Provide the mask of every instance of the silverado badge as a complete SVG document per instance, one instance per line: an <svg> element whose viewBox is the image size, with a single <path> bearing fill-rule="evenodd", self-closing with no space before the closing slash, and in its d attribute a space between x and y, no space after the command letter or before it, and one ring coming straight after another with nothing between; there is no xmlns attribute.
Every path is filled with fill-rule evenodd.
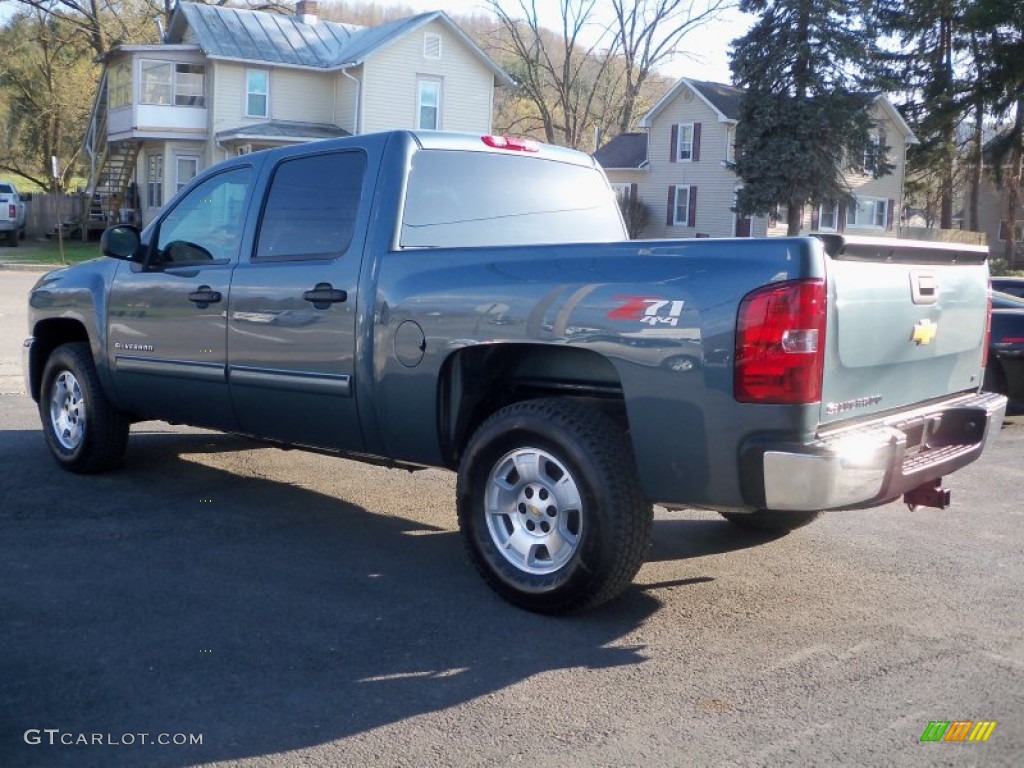
<svg viewBox="0 0 1024 768"><path fill-rule="evenodd" d="M930 344L937 334L937 324L928 319L924 319L915 324L911 340L918 346Z"/></svg>

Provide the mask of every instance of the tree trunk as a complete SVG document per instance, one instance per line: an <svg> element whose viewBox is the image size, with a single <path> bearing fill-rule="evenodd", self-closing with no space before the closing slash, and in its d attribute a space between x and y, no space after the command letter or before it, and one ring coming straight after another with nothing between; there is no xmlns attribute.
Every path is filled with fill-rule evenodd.
<svg viewBox="0 0 1024 768"><path fill-rule="evenodd" d="M800 234L803 216L803 209L800 204L790 203L787 207L787 236L797 236Z"/></svg>
<svg viewBox="0 0 1024 768"><path fill-rule="evenodd" d="M1004 253L1009 269L1017 269L1021 261L1019 245L1016 241L1016 227L1021 201L1021 188L1024 181L1024 153L1021 148L1024 143L1024 96L1017 100L1014 131L1015 141L1010 153L1010 167L1005 180L1007 192L1007 227Z"/></svg>
<svg viewBox="0 0 1024 768"><path fill-rule="evenodd" d="M975 232L981 231L979 212L979 201L983 164L983 154L982 150L983 136L984 108L982 104L975 104L975 119L974 134L972 140L970 174L968 192L969 197L968 226L969 230Z"/></svg>

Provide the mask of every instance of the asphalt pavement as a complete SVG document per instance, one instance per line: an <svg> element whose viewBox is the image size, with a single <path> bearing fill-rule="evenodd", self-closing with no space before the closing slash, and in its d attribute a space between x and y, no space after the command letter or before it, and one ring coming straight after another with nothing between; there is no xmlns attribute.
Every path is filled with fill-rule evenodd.
<svg viewBox="0 0 1024 768"><path fill-rule="evenodd" d="M433 470L410 474L313 454L262 447L236 437L151 422L135 426L123 470L84 478L61 471L46 452L33 402L22 392L19 356L25 329L24 296L38 274L5 270L0 272L0 759L0 766L177 766L208 764L259 766L536 766L1021 765L1024 739L1024 415L1011 417L983 459L949 478L951 509L910 511L901 505L832 515L782 538L742 533L710 512L657 510L653 546L635 584L619 600L581 617L545 618L520 611L495 597L473 571L456 532L453 475ZM987 742L921 742L931 721L996 721Z"/></svg>

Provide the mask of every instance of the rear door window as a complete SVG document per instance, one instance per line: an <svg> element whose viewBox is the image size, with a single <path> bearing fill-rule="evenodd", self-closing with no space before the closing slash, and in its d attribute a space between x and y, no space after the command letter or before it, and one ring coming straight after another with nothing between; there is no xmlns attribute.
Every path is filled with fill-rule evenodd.
<svg viewBox="0 0 1024 768"><path fill-rule="evenodd" d="M339 152L311 155L283 161L274 172L262 217L254 261L330 259L342 255L351 243L355 229L366 165L366 156L360 151Z"/></svg>

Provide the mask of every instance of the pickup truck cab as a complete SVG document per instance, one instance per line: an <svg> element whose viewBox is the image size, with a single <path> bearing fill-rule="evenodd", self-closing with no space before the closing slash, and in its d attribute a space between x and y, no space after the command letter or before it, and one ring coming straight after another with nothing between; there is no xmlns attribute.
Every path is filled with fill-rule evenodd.
<svg viewBox="0 0 1024 768"><path fill-rule="evenodd" d="M986 347L988 278L985 249L822 237L731 240L629 241L604 174L587 155L525 140L394 131L255 153L214 166L181 191L145 231L122 225L103 234L103 258L43 276L30 295L30 337L25 346L27 389L37 401L46 441L60 466L81 473L120 465L131 422L152 418L191 424L395 466L447 468L458 472L456 508L469 555L488 583L510 601L537 612L560 613L593 606L621 592L642 564L652 526L652 503L713 508L738 525L784 531L808 523L823 511L877 506L903 497L913 505L945 506L941 477L976 459L1001 424L1006 398L979 392Z"/></svg>
<svg viewBox="0 0 1024 768"><path fill-rule="evenodd" d="M21 195L16 186L10 181L0 180L0 234L5 238L8 245L14 247L18 245L20 239L24 239L26 231L26 202L31 199L31 195Z"/></svg>

